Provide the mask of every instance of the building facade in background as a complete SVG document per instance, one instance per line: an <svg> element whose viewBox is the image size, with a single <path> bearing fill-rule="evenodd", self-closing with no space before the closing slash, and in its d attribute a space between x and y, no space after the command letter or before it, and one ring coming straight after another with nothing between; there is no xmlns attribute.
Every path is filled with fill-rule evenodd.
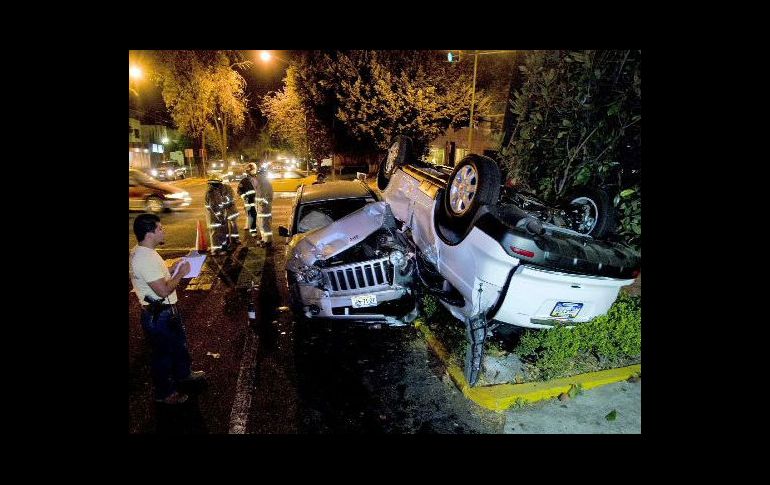
<svg viewBox="0 0 770 485"><path fill-rule="evenodd" d="M171 159L165 147L179 139L179 135L178 130L162 125L144 125L137 119L133 118L129 118L129 168L144 170L155 167L163 161Z"/></svg>

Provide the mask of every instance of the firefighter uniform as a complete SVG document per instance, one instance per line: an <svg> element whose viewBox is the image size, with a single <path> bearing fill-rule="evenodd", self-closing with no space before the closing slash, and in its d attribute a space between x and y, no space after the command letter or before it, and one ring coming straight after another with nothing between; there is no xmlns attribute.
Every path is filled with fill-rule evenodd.
<svg viewBox="0 0 770 485"><path fill-rule="evenodd" d="M243 199L248 218L248 229L251 236L256 237L258 231L264 244L269 244L272 242L272 232L271 228L272 218L272 205L273 191L265 170L257 171L255 164L249 164L248 174L240 183L238 187L238 192Z"/></svg>
<svg viewBox="0 0 770 485"><path fill-rule="evenodd" d="M212 253L222 250L231 249L238 241L238 232L236 220L239 214L235 204L235 196L230 186L217 177L211 177L208 182L209 186L205 196L206 218L211 243L210 248Z"/></svg>

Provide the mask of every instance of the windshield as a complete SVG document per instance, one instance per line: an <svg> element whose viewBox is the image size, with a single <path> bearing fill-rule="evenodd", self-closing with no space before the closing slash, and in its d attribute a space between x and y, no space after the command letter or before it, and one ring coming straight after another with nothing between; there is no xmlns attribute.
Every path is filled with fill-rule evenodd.
<svg viewBox="0 0 770 485"><path fill-rule="evenodd" d="M302 233L323 227L361 208L365 205L376 200L369 197L368 198L338 199L319 202L301 205L297 213L295 233Z"/></svg>

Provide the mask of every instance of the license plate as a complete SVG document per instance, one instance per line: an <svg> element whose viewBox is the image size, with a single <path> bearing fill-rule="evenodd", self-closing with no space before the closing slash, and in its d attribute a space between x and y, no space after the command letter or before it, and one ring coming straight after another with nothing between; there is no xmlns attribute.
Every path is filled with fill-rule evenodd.
<svg viewBox="0 0 770 485"><path fill-rule="evenodd" d="M583 303L559 302L558 301L551 313L551 317L559 317L574 318L579 312L583 308Z"/></svg>
<svg viewBox="0 0 770 485"><path fill-rule="evenodd" d="M376 295L372 294L368 294L370 295L365 295L355 296L351 298L353 308L359 308L377 306L377 300Z"/></svg>

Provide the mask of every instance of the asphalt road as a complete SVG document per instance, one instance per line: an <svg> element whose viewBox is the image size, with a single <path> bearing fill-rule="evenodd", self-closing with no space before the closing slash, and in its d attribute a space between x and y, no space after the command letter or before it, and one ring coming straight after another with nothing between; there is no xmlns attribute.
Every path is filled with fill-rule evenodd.
<svg viewBox="0 0 770 485"><path fill-rule="evenodd" d="M618 383L599 392L589 391L568 403L551 401L495 414L468 401L449 380L443 367L414 327L387 327L357 326L304 320L290 311L284 269L285 240L276 236L273 249L267 251L257 300L260 323L255 333L256 359L245 363L252 376L246 434L511 433L639 433L641 429L641 384ZM181 291L194 367L205 369L209 376L209 388L182 409L172 410L148 404L150 385L146 353L138 325L138 311L129 293L130 338L129 433L227 433L231 426L231 411L237 398L236 386L243 371L244 340L250 331L242 322L248 296L228 282L236 281L245 254L255 250L244 240L248 244L227 260L212 291ZM203 179L175 182L190 193L194 201L187 209L159 215L166 229L166 245L160 252L167 257L179 256L194 246L197 220L205 224L203 198L207 185ZM276 194L273 206L273 232L277 235L277 225L287 225L293 194ZM129 213L129 248L136 244L130 227L138 212ZM617 408L619 418L612 423L604 419L605 413ZM238 219L243 238L246 216Z"/></svg>

